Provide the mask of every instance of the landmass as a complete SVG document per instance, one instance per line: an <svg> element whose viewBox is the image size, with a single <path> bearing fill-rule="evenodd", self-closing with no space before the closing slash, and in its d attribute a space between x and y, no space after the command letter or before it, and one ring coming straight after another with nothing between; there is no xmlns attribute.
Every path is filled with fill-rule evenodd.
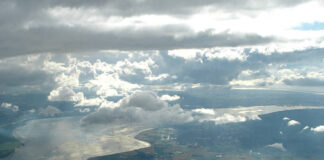
<svg viewBox="0 0 324 160"><path fill-rule="evenodd" d="M220 125L216 125L213 123L195 123L176 126L169 128L158 128L145 131L137 135L135 138L150 143L152 146L132 151L109 155L90 158L89 160L178 160L316 160L323 159L323 153L313 149L324 148L319 141L318 145L308 146L309 142L304 138L309 133L291 132L292 127L287 127L286 122L282 120L284 116L294 117L301 122L305 122L302 115L309 114L315 117L319 121L311 125L323 124L318 117L323 116L324 114L323 110L304 110L302 111L287 111L268 114L261 116L261 120L257 121L249 121L242 123L235 123Z"/></svg>
<svg viewBox="0 0 324 160"><path fill-rule="evenodd" d="M14 153L15 149L16 148L22 145L22 143L18 141L18 140L14 138L12 134L12 130L9 128L10 129L5 128L7 129L0 128L0 158L4 158L10 155L10 154Z"/></svg>

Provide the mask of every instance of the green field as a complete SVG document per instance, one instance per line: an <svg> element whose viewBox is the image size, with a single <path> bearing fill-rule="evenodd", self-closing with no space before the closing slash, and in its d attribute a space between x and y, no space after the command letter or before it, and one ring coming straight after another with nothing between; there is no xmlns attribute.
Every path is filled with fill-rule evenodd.
<svg viewBox="0 0 324 160"><path fill-rule="evenodd" d="M15 148L20 146L22 144L18 141L5 141L7 142L0 143L0 158L6 157L7 156L14 152L14 150Z"/></svg>
<svg viewBox="0 0 324 160"><path fill-rule="evenodd" d="M12 136L12 133L13 127L7 127L5 128L0 128L1 129L0 136L0 158L3 158L11 154L16 150L14 149L22 145L19 141Z"/></svg>

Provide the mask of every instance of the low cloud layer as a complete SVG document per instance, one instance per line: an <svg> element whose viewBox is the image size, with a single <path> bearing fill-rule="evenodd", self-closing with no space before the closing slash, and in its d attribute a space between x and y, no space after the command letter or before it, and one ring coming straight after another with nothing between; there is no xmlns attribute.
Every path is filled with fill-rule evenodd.
<svg viewBox="0 0 324 160"><path fill-rule="evenodd" d="M14 154L7 159L23 160L30 159L66 160L85 160L91 157L129 151L149 146L149 144L135 139L134 136L143 130L139 127L126 125L122 126L117 126L109 125L98 128L88 128L86 129L80 126L80 117L65 117L63 118L51 118L28 121L24 126L19 127L14 131L15 137L24 143L24 145L16 149Z"/></svg>
<svg viewBox="0 0 324 160"><path fill-rule="evenodd" d="M53 106L48 106L45 108L40 108L38 114L41 116L47 117L51 117L56 116L61 113L61 110Z"/></svg>
<svg viewBox="0 0 324 160"><path fill-rule="evenodd" d="M12 103L2 102L0 106L0 107L5 109L10 110L13 112L15 112L19 111L19 106L11 104Z"/></svg>
<svg viewBox="0 0 324 160"><path fill-rule="evenodd" d="M195 119L201 122L207 121L211 121L215 123L217 125L221 124L232 123L245 122L251 120L261 120L260 116L263 115L276 112L292 110L314 109L323 109L323 107L305 106L252 106L250 107L240 107L230 108L208 109L203 108L195 109L194 108L193 112ZM290 120L287 124L289 126L299 125L300 123L298 121L294 120ZM284 119L286 120L286 116Z"/></svg>
<svg viewBox="0 0 324 160"><path fill-rule="evenodd" d="M161 100L155 93L146 91L147 92L138 92L134 94L124 98L118 102L119 106L112 108L109 107L105 108L101 108L97 111L90 114L82 119L82 123L85 125L103 124L118 123L128 123L140 124L146 126L152 126L179 124L189 122L193 120L193 117L191 116L191 112L183 110L179 105L175 105L171 106L167 103Z"/></svg>
<svg viewBox="0 0 324 160"><path fill-rule="evenodd" d="M309 49L297 52L273 53L269 55L248 50L214 48L206 50L176 50L172 52L158 52L154 51L148 52L122 52L118 51L93 54L91 57L84 55L78 56L73 54L65 55L49 54L15 57L4 59L0 61L0 77L5 77L0 79L0 94L43 93L48 94L48 100L52 102L68 101L73 103L77 106L104 106L109 103L109 98L117 97L121 98L140 90L153 90L158 92L163 90L184 91L188 91L193 88L200 88L214 86L229 88L259 88L283 90L307 90L321 92L324 70L322 69L323 49ZM168 96L163 93L161 98L168 101L182 99L173 95ZM182 51L184 55L188 52L194 53L192 58L188 57L180 57Z"/></svg>
<svg viewBox="0 0 324 160"><path fill-rule="evenodd" d="M298 125L301 123L295 120L290 120L287 125L289 126L293 126Z"/></svg>
<svg viewBox="0 0 324 160"><path fill-rule="evenodd" d="M261 120L260 115L268 114L270 113L291 110L316 109L320 109L324 107L304 106L258 106L242 107L226 108L210 109L202 108L190 110L185 110L180 107L180 105L175 105L171 106L166 102L161 100L155 93L146 91L147 92L137 92L120 100L117 106L109 106L105 108L101 108L97 111L90 114L82 119L82 123L85 125L98 124L108 124L112 123L123 124L131 123L144 125L147 126L154 126L165 125L180 124L195 121L203 122L206 121L212 121L217 125L222 124L244 122L251 120ZM295 120L291 120L287 124L288 127L301 124Z"/></svg>
<svg viewBox="0 0 324 160"><path fill-rule="evenodd" d="M311 128L312 131L320 133L324 132L324 126L322 125L318 126L314 128Z"/></svg>

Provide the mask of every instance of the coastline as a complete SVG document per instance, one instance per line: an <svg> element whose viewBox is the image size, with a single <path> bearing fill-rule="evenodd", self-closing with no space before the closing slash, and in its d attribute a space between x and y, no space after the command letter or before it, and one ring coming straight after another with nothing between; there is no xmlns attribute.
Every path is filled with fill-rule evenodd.
<svg viewBox="0 0 324 160"><path fill-rule="evenodd" d="M24 144L24 145L16 149L15 153L11 155L9 159L21 160L35 156L35 158L44 156L55 160L75 160L86 159L99 156L108 155L130 151L146 148L151 146L149 143L135 138L139 133L152 129L153 128L146 128L136 125L106 125L105 128L100 127L87 129L83 128L79 125L81 117L58 117L60 118L37 119L26 122L25 125L17 127L14 131L14 137ZM33 155L29 155L28 151L37 148L38 148L38 152Z"/></svg>

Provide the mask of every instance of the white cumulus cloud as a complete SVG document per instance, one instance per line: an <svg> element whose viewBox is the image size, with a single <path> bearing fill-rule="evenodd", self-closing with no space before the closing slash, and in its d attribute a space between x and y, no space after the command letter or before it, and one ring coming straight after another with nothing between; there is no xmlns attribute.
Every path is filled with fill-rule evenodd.
<svg viewBox="0 0 324 160"><path fill-rule="evenodd" d="M5 102L1 103L0 107L10 110L13 112L15 112L19 111L19 106L11 104L11 103L10 103Z"/></svg>
<svg viewBox="0 0 324 160"><path fill-rule="evenodd" d="M286 124L289 126L301 125L299 124L301 123L295 120L291 120Z"/></svg>
<svg viewBox="0 0 324 160"><path fill-rule="evenodd" d="M138 123L143 125L152 126L158 125L173 124L184 123L192 121L193 117L191 116L191 112L183 110L179 105L170 106L166 102L161 100L155 93L148 91L143 92L137 92L120 100L118 107L112 108L101 108L97 111L92 113L85 117L82 121L84 125L91 124L98 124L121 123Z"/></svg>
<svg viewBox="0 0 324 160"><path fill-rule="evenodd" d="M48 117L52 117L61 113L61 110L53 106L48 106L45 108L40 108L39 111L39 115Z"/></svg>
<svg viewBox="0 0 324 160"><path fill-rule="evenodd" d="M51 101L73 101L71 102L79 101L85 98L82 92L74 92L71 88L67 87L60 87L56 89L51 91L49 97L48 95L48 100Z"/></svg>
<svg viewBox="0 0 324 160"><path fill-rule="evenodd" d="M180 99L180 96L176 95L173 95L173 96L165 94L166 95L162 95L160 98L161 100L168 101L175 101Z"/></svg>
<svg viewBox="0 0 324 160"><path fill-rule="evenodd" d="M311 128L312 131L320 133L319 132L321 133L324 132L324 125L321 125L314 128Z"/></svg>

